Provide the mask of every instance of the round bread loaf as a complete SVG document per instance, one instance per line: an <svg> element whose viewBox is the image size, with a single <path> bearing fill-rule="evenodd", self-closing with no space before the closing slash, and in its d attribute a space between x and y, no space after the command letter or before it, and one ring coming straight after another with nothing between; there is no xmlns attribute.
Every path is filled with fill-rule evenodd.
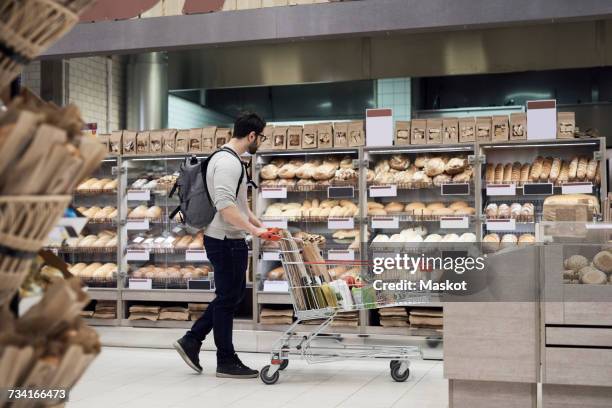
<svg viewBox="0 0 612 408"><path fill-rule="evenodd" d="M606 250L605 250L596 254L593 259L593 265L598 269L607 274L612 273L612 253Z"/></svg>
<svg viewBox="0 0 612 408"><path fill-rule="evenodd" d="M410 161L408 157L403 155L393 155L389 160L389 165L391 169L394 169L400 171L406 170L410 165Z"/></svg>
<svg viewBox="0 0 612 408"><path fill-rule="evenodd" d="M442 158L435 157L427 161L426 165L425 166L425 172L427 176L432 177L441 174L445 171L445 164Z"/></svg>
<svg viewBox="0 0 612 408"><path fill-rule="evenodd" d="M579 272L579 278L581 283L586 284L607 284L608 279L607 275L603 272L594 267L590 266L586 266L581 268Z"/></svg>

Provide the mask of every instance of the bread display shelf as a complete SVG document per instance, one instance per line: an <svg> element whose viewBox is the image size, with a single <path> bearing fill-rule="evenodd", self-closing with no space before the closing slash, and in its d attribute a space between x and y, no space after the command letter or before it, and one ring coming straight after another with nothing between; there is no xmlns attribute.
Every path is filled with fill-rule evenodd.
<svg viewBox="0 0 612 408"><path fill-rule="evenodd" d="M173 302L211 302L215 297L214 290L200 290L178 289L159 289L143 290L127 289L128 288L122 290L121 295L122 300L127 301L150 301Z"/></svg>
<svg viewBox="0 0 612 408"><path fill-rule="evenodd" d="M88 294L92 300L117 300L119 297L119 293L116 287L107 288L101 287L103 288L97 287L88 287L86 290Z"/></svg>
<svg viewBox="0 0 612 408"><path fill-rule="evenodd" d="M116 189L111 190L95 189L82 189L80 190L76 190L75 193L76 196L88 196L107 195L114 195L118 194Z"/></svg>
<svg viewBox="0 0 612 408"><path fill-rule="evenodd" d="M384 218L397 217L399 222L440 222L441 219L451 217L464 217L468 219L469 223L473 222L478 218L474 215L456 215L452 214L446 215L422 215L411 213L407 213L404 212L400 213L389 213L385 215L367 215L369 220L380 218Z"/></svg>
<svg viewBox="0 0 612 408"><path fill-rule="evenodd" d="M260 218L262 222L269 221L274 221L281 220L289 222L302 223L327 223L330 219L345 219L352 218L356 221L360 218L357 216L328 217L306 216L288 216L262 216Z"/></svg>
<svg viewBox="0 0 612 408"><path fill-rule="evenodd" d="M184 278L150 278L152 283L152 290L178 289L188 290L188 283L190 279ZM129 289L129 276L125 282L125 287ZM200 279L207 279L205 278L197 278ZM190 291L194 291L193 289Z"/></svg>
<svg viewBox="0 0 612 408"><path fill-rule="evenodd" d="M60 247L48 247L46 248L55 252L69 254L116 254L117 250L117 247L77 247L64 246Z"/></svg>
<svg viewBox="0 0 612 408"><path fill-rule="evenodd" d="M105 224L116 225L117 221L115 218L89 218L88 223L89 224Z"/></svg>
<svg viewBox="0 0 612 408"><path fill-rule="evenodd" d="M440 190L442 185L437 185L432 182L430 183L425 182L407 183L379 183L371 182L367 184L368 188L373 186L380 187L389 187L396 186L398 190L412 190L435 189ZM471 190L473 186L473 181L465 182L455 182L451 180L442 184L446 184L461 185L466 184L470 185Z"/></svg>
<svg viewBox="0 0 612 408"><path fill-rule="evenodd" d="M97 288L117 288L117 278L89 278L79 277L80 280L85 286Z"/></svg>
<svg viewBox="0 0 612 408"><path fill-rule="evenodd" d="M358 188L357 180L350 180L346 181L340 180L332 180L328 183L320 182L312 185L308 185L288 184L286 182L274 183L260 183L259 187L264 189L269 188L286 188L288 192L324 192L328 191L329 187L353 187L357 192Z"/></svg>

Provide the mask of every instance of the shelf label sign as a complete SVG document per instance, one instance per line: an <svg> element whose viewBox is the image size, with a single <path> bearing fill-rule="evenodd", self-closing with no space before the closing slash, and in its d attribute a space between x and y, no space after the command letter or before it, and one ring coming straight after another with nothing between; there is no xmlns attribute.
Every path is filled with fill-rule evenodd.
<svg viewBox="0 0 612 408"><path fill-rule="evenodd" d="M126 260L129 261L149 261L150 257L150 253L148 249L129 249L128 247L126 254Z"/></svg>
<svg viewBox="0 0 612 408"><path fill-rule="evenodd" d="M274 228L287 229L288 222L287 219L282 219L278 218L280 219L267 219L262 221L263 224L265 228Z"/></svg>
<svg viewBox="0 0 612 408"><path fill-rule="evenodd" d="M205 250L195 249L187 249L185 252L185 260L191 262L206 262L210 259L207 258L206 252Z"/></svg>
<svg viewBox="0 0 612 408"><path fill-rule="evenodd" d="M151 290L152 288L152 279L148 278L129 278L128 284L128 288L134 290Z"/></svg>
<svg viewBox="0 0 612 408"><path fill-rule="evenodd" d="M441 195L470 195L470 183L451 183L449 184L441 184Z"/></svg>
<svg viewBox="0 0 612 408"><path fill-rule="evenodd" d="M568 182L570 183L565 183L561 186L562 194L593 194L593 184L590 182Z"/></svg>
<svg viewBox="0 0 612 408"><path fill-rule="evenodd" d="M354 198L355 190L353 186L329 186L327 191L327 195L329 199L350 199Z"/></svg>
<svg viewBox="0 0 612 408"><path fill-rule="evenodd" d="M369 195L371 198L382 197L397 197L397 185L388 185L386 186L369 186Z"/></svg>
<svg viewBox="0 0 612 408"><path fill-rule="evenodd" d="M210 290L212 289L211 285L211 281L208 279L189 279L187 283L188 283L188 289L191 290Z"/></svg>
<svg viewBox="0 0 612 408"><path fill-rule="evenodd" d="M512 183L510 184L490 184L486 186L486 192L487 196L516 196L516 184Z"/></svg>
<svg viewBox="0 0 612 408"><path fill-rule="evenodd" d="M523 185L523 195L553 195L553 183L527 183Z"/></svg>
<svg viewBox="0 0 612 408"><path fill-rule="evenodd" d="M344 217L329 217L328 220L328 229L354 229L354 218Z"/></svg>
<svg viewBox="0 0 612 408"><path fill-rule="evenodd" d="M131 230L149 230L150 228L148 219L144 219L140 220L128 220L126 224L126 229Z"/></svg>
<svg viewBox="0 0 612 408"><path fill-rule="evenodd" d="M286 199L287 197L287 187L260 187L262 198L271 198Z"/></svg>
<svg viewBox="0 0 612 408"><path fill-rule="evenodd" d="M348 250L329 250L328 253L328 260L345 261L354 261L355 259L355 255L354 250L350 249Z"/></svg>
<svg viewBox="0 0 612 408"><path fill-rule="evenodd" d="M280 261L280 252L278 251L263 251L262 254L262 260L269 261Z"/></svg>
<svg viewBox="0 0 612 408"><path fill-rule="evenodd" d="M441 216L440 219L440 229L465 229L469 228L469 218L466 216Z"/></svg>
<svg viewBox="0 0 612 408"><path fill-rule="evenodd" d="M375 229L399 229L399 217L395 216L373 216L371 219L371 227Z"/></svg>
<svg viewBox="0 0 612 408"><path fill-rule="evenodd" d="M277 281L268 280L264 281L263 291L266 292L288 292L289 290L288 282L284 280L282 281Z"/></svg>
<svg viewBox="0 0 612 408"><path fill-rule="evenodd" d="M487 230L494 231L516 231L516 219L487 219L486 224Z"/></svg>
<svg viewBox="0 0 612 408"><path fill-rule="evenodd" d="M127 194L127 200L130 201L149 201L150 199L150 190L138 189L128 189Z"/></svg>

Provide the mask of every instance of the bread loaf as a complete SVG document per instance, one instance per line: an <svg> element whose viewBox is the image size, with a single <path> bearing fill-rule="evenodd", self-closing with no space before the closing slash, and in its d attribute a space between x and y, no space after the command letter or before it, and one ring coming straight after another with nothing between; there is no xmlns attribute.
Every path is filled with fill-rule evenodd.
<svg viewBox="0 0 612 408"><path fill-rule="evenodd" d="M440 209L441 208L445 208L445 206L443 203L439 202L433 202L429 204L428 204L426 208L432 210Z"/></svg>
<svg viewBox="0 0 612 408"><path fill-rule="evenodd" d="M587 266L580 269L579 274L580 282L584 284L606 284L608 281L607 275L603 272L591 266Z"/></svg>
<svg viewBox="0 0 612 408"><path fill-rule="evenodd" d="M531 168L530 164L526 164L528 163L522 165L520 175L520 182L521 184L526 183L529 181L530 168Z"/></svg>
<svg viewBox="0 0 612 408"><path fill-rule="evenodd" d="M559 177L561 169L561 159L557 158L554 158L552 162L549 178L550 182L555 183Z"/></svg>
<svg viewBox="0 0 612 408"><path fill-rule="evenodd" d="M436 186L441 186L444 184L450 183L452 181L452 177L450 175L446 174L439 174L433 178L433 184Z"/></svg>
<svg viewBox="0 0 612 408"><path fill-rule="evenodd" d="M534 161L531 167L531 169L529 177L529 181L538 181L542 172L542 171L544 160L541 156L538 156Z"/></svg>
<svg viewBox="0 0 612 408"><path fill-rule="evenodd" d="M595 159L592 159L588 162L586 174L586 179L590 181L594 181L596 176L599 162Z"/></svg>
<svg viewBox="0 0 612 408"><path fill-rule="evenodd" d="M535 236L532 234L523 234L519 237L518 242L518 244L528 244L535 243Z"/></svg>
<svg viewBox="0 0 612 408"><path fill-rule="evenodd" d="M569 165L568 176L569 181L572 181L576 179L577 175L578 166L579 162L579 158L578 157L574 157L571 161Z"/></svg>
<svg viewBox="0 0 612 408"><path fill-rule="evenodd" d="M583 180L586 178L587 172L588 162L589 162L588 158L583 156L579 158L576 175L577 180Z"/></svg>
<svg viewBox="0 0 612 408"><path fill-rule="evenodd" d="M409 166L410 162L409 158L403 155L393 155L389 160L389 164L390 168L400 171L406 170Z"/></svg>
<svg viewBox="0 0 612 408"><path fill-rule="evenodd" d="M593 264L596 268L605 273L608 274L612 273L612 253L606 250L605 250L596 254L593 260Z"/></svg>
<svg viewBox="0 0 612 408"><path fill-rule="evenodd" d="M542 182L548 181L552 168L553 162L553 158L549 157L547 157L544 161L542 166L542 170L540 174L540 181L544 181Z"/></svg>
<svg viewBox="0 0 612 408"><path fill-rule="evenodd" d="M277 178L278 176L278 171L279 171L278 167L273 164L268 164L264 166L263 167L260 173L261 178L265 180L273 180Z"/></svg>
<svg viewBox="0 0 612 408"><path fill-rule="evenodd" d="M444 161L440 158L436 157L427 161L426 165L425 166L425 172L429 177L433 177L437 175L442 174L445 170L445 166L446 168Z"/></svg>
<svg viewBox="0 0 612 408"><path fill-rule="evenodd" d="M512 164L511 177L509 181L509 182L517 184L520 182L521 172L521 168L522 166L520 162L515 162Z"/></svg>
<svg viewBox="0 0 612 408"><path fill-rule="evenodd" d="M468 216L475 215L476 211L475 212L475 208L471 207L462 207L455 210L454 211L454 215L463 216Z"/></svg>
<svg viewBox="0 0 612 408"><path fill-rule="evenodd" d="M495 184L499 184L503 183L504 169L504 165L500 163L501 164L497 164L495 168L494 181Z"/></svg>
<svg viewBox="0 0 612 408"><path fill-rule="evenodd" d="M388 204L387 204L384 209L388 214L399 213L403 212L405 206L401 203L397 202L392 202Z"/></svg>
<svg viewBox="0 0 612 408"><path fill-rule="evenodd" d="M465 201L454 201L456 202L452 202L448 207L449 208L455 210L462 208L468 207L470 205Z"/></svg>
<svg viewBox="0 0 612 408"><path fill-rule="evenodd" d="M569 181L569 175L570 163L566 161L562 161L561 165L561 169L558 176L557 181L556 179L557 184L561 184L565 183Z"/></svg>
<svg viewBox="0 0 612 408"><path fill-rule="evenodd" d="M498 205L495 203L490 203L486 206L485 210L485 214L487 218L497 218L498 210Z"/></svg>
<svg viewBox="0 0 612 408"><path fill-rule="evenodd" d="M495 165L491 163L487 163L486 165L485 172L485 180L486 184L493 184L495 181Z"/></svg>
<svg viewBox="0 0 612 408"><path fill-rule="evenodd" d="M451 158L447 163L445 167L445 172L450 175L458 174L459 173L463 172L467 164L465 159L463 158Z"/></svg>
<svg viewBox="0 0 612 408"><path fill-rule="evenodd" d="M295 178L297 169L299 169L294 165L290 163L283 165L278 171L278 176L283 179L291 179Z"/></svg>
<svg viewBox="0 0 612 408"><path fill-rule="evenodd" d="M510 217L510 208L506 203L499 205L498 210L497 217L503 219L511 218Z"/></svg>
<svg viewBox="0 0 612 408"><path fill-rule="evenodd" d="M504 183L510 183L512 178L512 174L513 166L511 163L509 163L504 166L503 174L503 178L502 179Z"/></svg>
<svg viewBox="0 0 612 408"><path fill-rule="evenodd" d="M332 179L335 175L335 174L337 167L332 164L329 163L325 163L320 166L317 167L313 174L313 178L316 180L327 180Z"/></svg>
<svg viewBox="0 0 612 408"><path fill-rule="evenodd" d="M456 183L469 183L472 178L473 173L473 169L470 167L468 167L461 173L454 175L452 181Z"/></svg>

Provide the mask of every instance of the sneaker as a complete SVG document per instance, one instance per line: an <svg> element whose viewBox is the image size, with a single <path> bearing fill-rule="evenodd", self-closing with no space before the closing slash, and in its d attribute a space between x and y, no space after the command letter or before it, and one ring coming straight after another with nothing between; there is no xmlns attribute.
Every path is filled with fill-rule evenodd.
<svg viewBox="0 0 612 408"><path fill-rule="evenodd" d="M220 378L254 378L258 377L259 371L251 369L247 366L243 364L236 354L233 355L233 361L223 364L218 364L217 369L216 376Z"/></svg>
<svg viewBox="0 0 612 408"><path fill-rule="evenodd" d="M173 343L173 345L176 350L188 366L200 374L203 370L199 362L199 354L201 346L201 342L191 338L185 336Z"/></svg>

